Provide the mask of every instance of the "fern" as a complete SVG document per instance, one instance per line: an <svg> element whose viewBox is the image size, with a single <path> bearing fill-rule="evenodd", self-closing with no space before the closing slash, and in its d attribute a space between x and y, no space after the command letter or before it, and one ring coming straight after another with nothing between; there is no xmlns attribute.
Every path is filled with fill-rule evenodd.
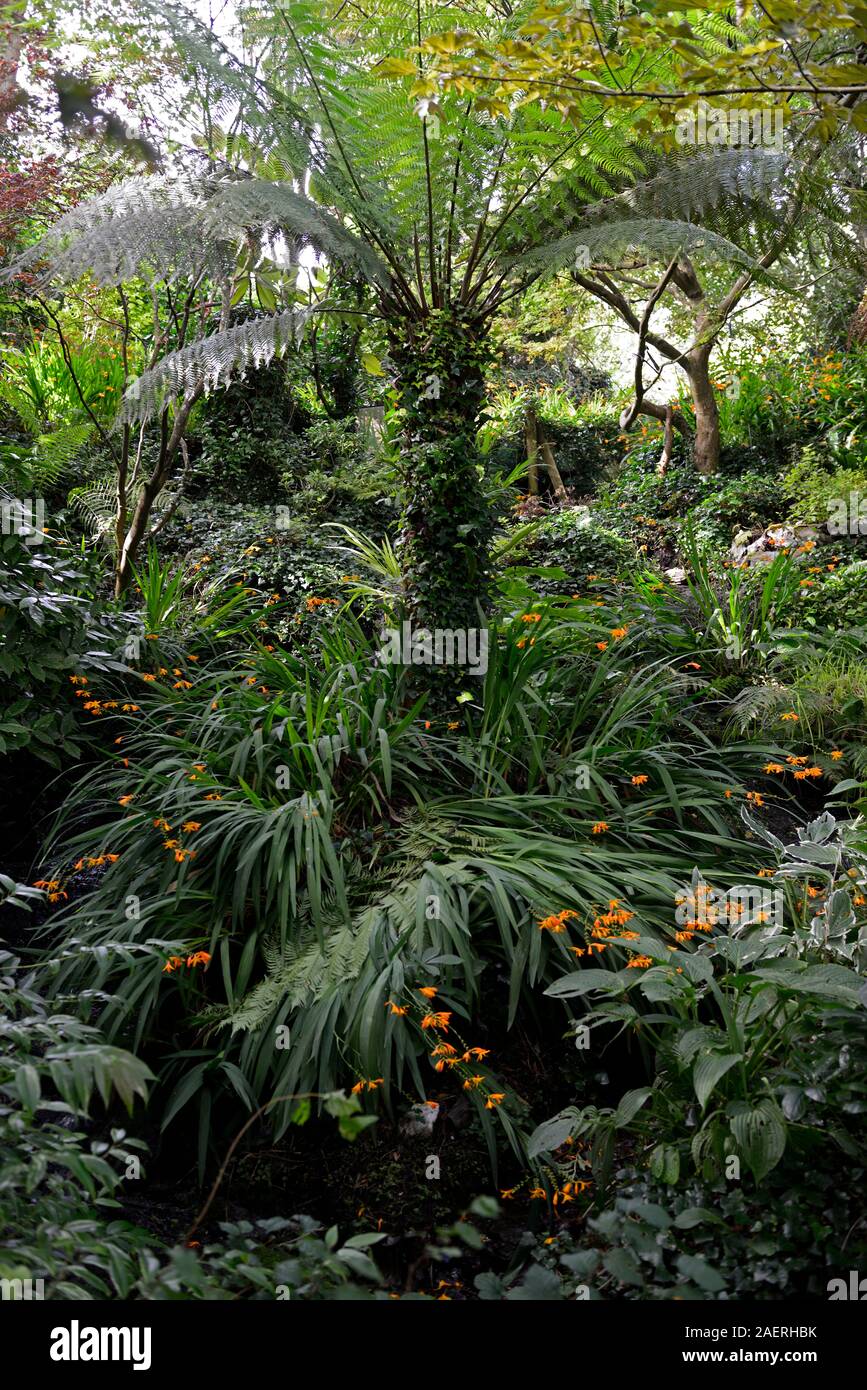
<svg viewBox="0 0 867 1390"><path fill-rule="evenodd" d="M98 542L112 542L116 503L115 485L112 480L106 479L72 488L68 494L68 503L80 517L92 537Z"/></svg>
<svg viewBox="0 0 867 1390"><path fill-rule="evenodd" d="M120 422L149 418L161 408L166 398L202 387L209 392L251 369L264 367L298 338L301 328L309 316L310 310L292 309L273 316L254 319L196 341L177 352L167 355L155 367L141 375L128 388L119 417Z"/></svg>

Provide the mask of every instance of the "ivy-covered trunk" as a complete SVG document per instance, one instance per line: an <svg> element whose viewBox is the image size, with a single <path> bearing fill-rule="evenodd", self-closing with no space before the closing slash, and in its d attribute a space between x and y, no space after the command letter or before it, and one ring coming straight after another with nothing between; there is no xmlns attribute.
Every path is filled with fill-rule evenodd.
<svg viewBox="0 0 867 1390"><path fill-rule="evenodd" d="M403 427L402 457L406 499L399 542L410 621L427 629L476 629L483 625L478 608L485 610L489 587L489 548L494 525L480 480L476 432L484 395L484 371L490 356L484 332L466 309L431 310L421 321L405 321L391 331L390 355L397 368Z"/></svg>

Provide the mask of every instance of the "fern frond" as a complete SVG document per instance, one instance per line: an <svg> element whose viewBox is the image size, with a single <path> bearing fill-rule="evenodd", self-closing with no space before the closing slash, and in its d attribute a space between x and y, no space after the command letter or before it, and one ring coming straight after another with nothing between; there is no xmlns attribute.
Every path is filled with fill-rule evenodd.
<svg viewBox="0 0 867 1390"><path fill-rule="evenodd" d="M115 485L111 480L103 480L70 489L67 500L69 504L79 515L93 538L100 543L112 539L116 504Z"/></svg>
<svg viewBox="0 0 867 1390"><path fill-rule="evenodd" d="M118 418L118 424L148 419L160 410L166 399L202 388L207 393L230 382L250 369L264 367L295 341L312 311L305 309L292 309L272 316L253 319L194 342L165 358L134 381L127 390Z"/></svg>

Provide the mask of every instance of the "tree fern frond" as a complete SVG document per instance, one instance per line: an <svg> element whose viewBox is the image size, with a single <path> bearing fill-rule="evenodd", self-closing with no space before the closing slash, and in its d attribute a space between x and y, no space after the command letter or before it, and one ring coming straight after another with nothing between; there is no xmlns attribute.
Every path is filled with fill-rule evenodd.
<svg viewBox="0 0 867 1390"><path fill-rule="evenodd" d="M166 357L130 384L117 419L119 424L151 418L169 398L201 389L208 393L220 386L225 386L251 368L263 368L295 341L313 310L295 308L267 317L253 319L196 341Z"/></svg>
<svg viewBox="0 0 867 1390"><path fill-rule="evenodd" d="M719 259L758 272L758 261L742 248L726 238L705 228L680 220L645 218L616 218L608 222L582 223L569 235L517 257L513 264L556 270L575 263L576 245L587 246L591 262L613 259L632 250L639 250L660 260L668 259L677 251L690 255L703 251Z"/></svg>
<svg viewBox="0 0 867 1390"><path fill-rule="evenodd" d="M109 541L112 537L116 503L115 483L110 480L102 480L70 489L67 500L70 506L78 513L93 538L99 542Z"/></svg>

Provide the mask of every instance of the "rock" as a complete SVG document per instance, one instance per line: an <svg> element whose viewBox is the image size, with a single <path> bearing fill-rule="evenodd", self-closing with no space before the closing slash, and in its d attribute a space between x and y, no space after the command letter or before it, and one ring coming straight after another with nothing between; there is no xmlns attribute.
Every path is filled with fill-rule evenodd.
<svg viewBox="0 0 867 1390"><path fill-rule="evenodd" d="M439 1114L440 1108L439 1104L434 1102L414 1104L400 1122L399 1127L400 1133L406 1137L416 1137L427 1136L431 1134Z"/></svg>
<svg viewBox="0 0 867 1390"><path fill-rule="evenodd" d="M751 565L771 563L783 549L795 549L806 542L814 542L820 537L820 528L810 524L796 524L776 523L770 525L754 539L750 541L751 531L741 531L735 536L730 549L731 558L736 564L745 561Z"/></svg>
<svg viewBox="0 0 867 1390"><path fill-rule="evenodd" d="M685 569L681 567L672 567L664 571L666 577L672 584L681 585L685 583L687 578L687 573Z"/></svg>

